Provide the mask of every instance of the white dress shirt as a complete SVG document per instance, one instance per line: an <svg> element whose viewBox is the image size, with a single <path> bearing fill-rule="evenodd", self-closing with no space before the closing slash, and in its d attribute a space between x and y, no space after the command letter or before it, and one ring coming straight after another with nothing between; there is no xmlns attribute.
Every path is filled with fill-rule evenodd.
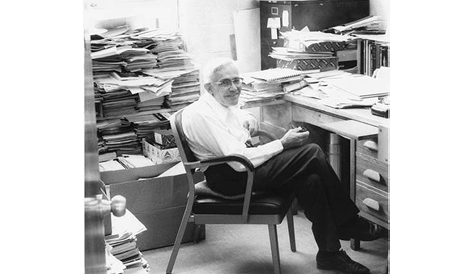
<svg viewBox="0 0 473 274"><path fill-rule="evenodd" d="M246 147L245 142L251 138L249 131L243 127L244 120L253 119L256 123L256 118L250 113L242 110L237 107L226 107L217 102L211 94L205 92L198 100L183 110L182 117L183 130L188 140L191 149L199 160L204 160L209 158L233 155L241 155L247 157L255 167L257 167L275 155L283 151L283 146L279 139L257 147ZM236 171L241 172L245 170L243 165L237 162L228 163Z"/></svg>

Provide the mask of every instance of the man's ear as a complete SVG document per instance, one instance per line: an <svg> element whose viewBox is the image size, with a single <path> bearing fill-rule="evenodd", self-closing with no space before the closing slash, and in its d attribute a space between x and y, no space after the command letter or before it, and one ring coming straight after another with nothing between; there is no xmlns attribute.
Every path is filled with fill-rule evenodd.
<svg viewBox="0 0 473 274"><path fill-rule="evenodd" d="M208 92L211 94L212 94L211 90L210 83L206 83L205 82L204 87L207 91Z"/></svg>

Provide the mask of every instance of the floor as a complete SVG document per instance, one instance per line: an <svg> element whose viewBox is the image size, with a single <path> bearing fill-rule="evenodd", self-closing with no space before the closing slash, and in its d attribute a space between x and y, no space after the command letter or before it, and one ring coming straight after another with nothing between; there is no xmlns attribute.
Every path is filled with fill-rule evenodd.
<svg viewBox="0 0 473 274"><path fill-rule="evenodd" d="M206 239L198 243L188 243L182 244L173 270L174 274L184 273L189 274L206 274L210 273L227 274L235 273L242 274L258 274L273 273L273 268L267 225L206 225ZM300 213L294 216L296 243L297 250L294 254L290 249L287 225L286 220L277 228L281 262L281 270L283 274L334 274L338 271L320 270L316 268L315 256L318 250L310 228L310 222ZM361 249L357 251L350 250L350 242L342 241L342 247L352 259L367 266L373 274L385 274L389 242L383 238L372 242L361 242ZM150 265L150 274L165 273L168 261L172 250L172 246L142 252L144 257Z"/></svg>

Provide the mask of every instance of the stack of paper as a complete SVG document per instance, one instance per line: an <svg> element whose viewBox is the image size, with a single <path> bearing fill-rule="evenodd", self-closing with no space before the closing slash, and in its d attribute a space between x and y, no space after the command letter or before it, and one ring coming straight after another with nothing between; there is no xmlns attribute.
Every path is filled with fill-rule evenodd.
<svg viewBox="0 0 473 274"><path fill-rule="evenodd" d="M170 123L168 119L169 114L165 113L157 113L155 114L141 115L129 116L125 117L133 126L137 136L140 141L143 138L153 138L155 130L170 129Z"/></svg>
<svg viewBox="0 0 473 274"><path fill-rule="evenodd" d="M115 119L113 120L107 120L101 121L97 124L99 144L99 154L111 152L115 152L119 156L123 154L141 154L141 146L138 138L131 123L123 119Z"/></svg>
<svg viewBox="0 0 473 274"><path fill-rule="evenodd" d="M389 94L389 82L381 79L377 79L366 75L354 75L350 77L326 79L326 81L332 85L349 93L362 99L365 98L369 98L385 96Z"/></svg>
<svg viewBox="0 0 473 274"><path fill-rule="evenodd" d="M155 165L154 164L149 158L148 158L142 155L125 155L125 154L119 157L118 156L118 161L127 168L136 168Z"/></svg>
<svg viewBox="0 0 473 274"><path fill-rule="evenodd" d="M326 71L328 72L310 73L304 80L310 84L292 94L319 99L322 104L335 108L343 108L366 107L372 106L377 102L379 97L385 96L389 94L389 86L388 82L381 79L375 79L366 75L354 74L341 71Z"/></svg>
<svg viewBox="0 0 473 274"><path fill-rule="evenodd" d="M167 97L172 93L173 77L159 77L160 72L179 71L175 77L190 69L195 70L195 66L190 55L185 50L185 45L180 34L174 31L155 29L131 29L126 26L120 26L100 34L94 34L91 43L94 80L97 102L105 109L100 112L104 117L122 117L127 114L145 111L155 111L167 107ZM146 75L145 71L152 71Z"/></svg>
<svg viewBox="0 0 473 274"><path fill-rule="evenodd" d="M381 17L376 15L371 15L352 22L330 28L328 31L333 31L334 33L347 35L350 34L386 34L385 27L383 21Z"/></svg>
<svg viewBox="0 0 473 274"><path fill-rule="evenodd" d="M196 101L200 96L199 70L194 70L180 75L175 78L172 85L172 92L168 98L168 102L170 107L174 109L178 109L184 107L189 104Z"/></svg>
<svg viewBox="0 0 473 274"><path fill-rule="evenodd" d="M307 52L303 50L297 50L289 48L279 47L274 47L272 52L268 55L271 57L277 59L292 61L292 60L309 59L321 59L329 57L333 57L335 55L334 53L329 51L327 52Z"/></svg>
<svg viewBox="0 0 473 274"><path fill-rule="evenodd" d="M243 83L240 98L240 103L243 104L252 102L274 100L281 98L284 94L283 85L295 81L300 81L303 77L304 72L290 69L275 68L255 72L247 73L242 75Z"/></svg>
<svg viewBox="0 0 473 274"><path fill-rule="evenodd" d="M122 164L115 160L107 160L109 161L100 162L99 165L99 171L106 171L121 170L126 168L122 165Z"/></svg>
<svg viewBox="0 0 473 274"><path fill-rule="evenodd" d="M146 227L132 214L127 210L124 216L120 217L116 217L112 215L112 234L105 237L106 245L110 246L110 255L122 262L122 263L126 268L141 267L145 268L148 267L148 263L144 259L137 245L137 240L136 235L145 231L146 231Z"/></svg>

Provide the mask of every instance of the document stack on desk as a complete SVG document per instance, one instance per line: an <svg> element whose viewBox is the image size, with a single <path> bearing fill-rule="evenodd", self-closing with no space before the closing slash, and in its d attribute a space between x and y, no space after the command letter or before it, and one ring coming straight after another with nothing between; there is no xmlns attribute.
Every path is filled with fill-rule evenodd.
<svg viewBox="0 0 473 274"><path fill-rule="evenodd" d="M361 99L385 96L389 94L389 82L385 81L381 79L377 79L366 75L352 74L346 77L326 79L326 82L355 96Z"/></svg>
<svg viewBox="0 0 473 274"><path fill-rule="evenodd" d="M328 71L326 72L314 73L308 74L305 80L309 83L308 87L293 93L294 94L319 99L322 104L335 108L369 107L373 105L377 102L379 97L383 97L389 94L389 82L382 79L376 79L365 75L353 74L341 71Z"/></svg>
<svg viewBox="0 0 473 274"><path fill-rule="evenodd" d="M242 92L240 98L241 103L259 102L264 101L269 101L281 98L285 93L284 88L288 89L288 85L292 85L296 88L301 88L305 85L303 81L304 75L305 72L291 69L281 68L276 68L243 74L243 81Z"/></svg>

